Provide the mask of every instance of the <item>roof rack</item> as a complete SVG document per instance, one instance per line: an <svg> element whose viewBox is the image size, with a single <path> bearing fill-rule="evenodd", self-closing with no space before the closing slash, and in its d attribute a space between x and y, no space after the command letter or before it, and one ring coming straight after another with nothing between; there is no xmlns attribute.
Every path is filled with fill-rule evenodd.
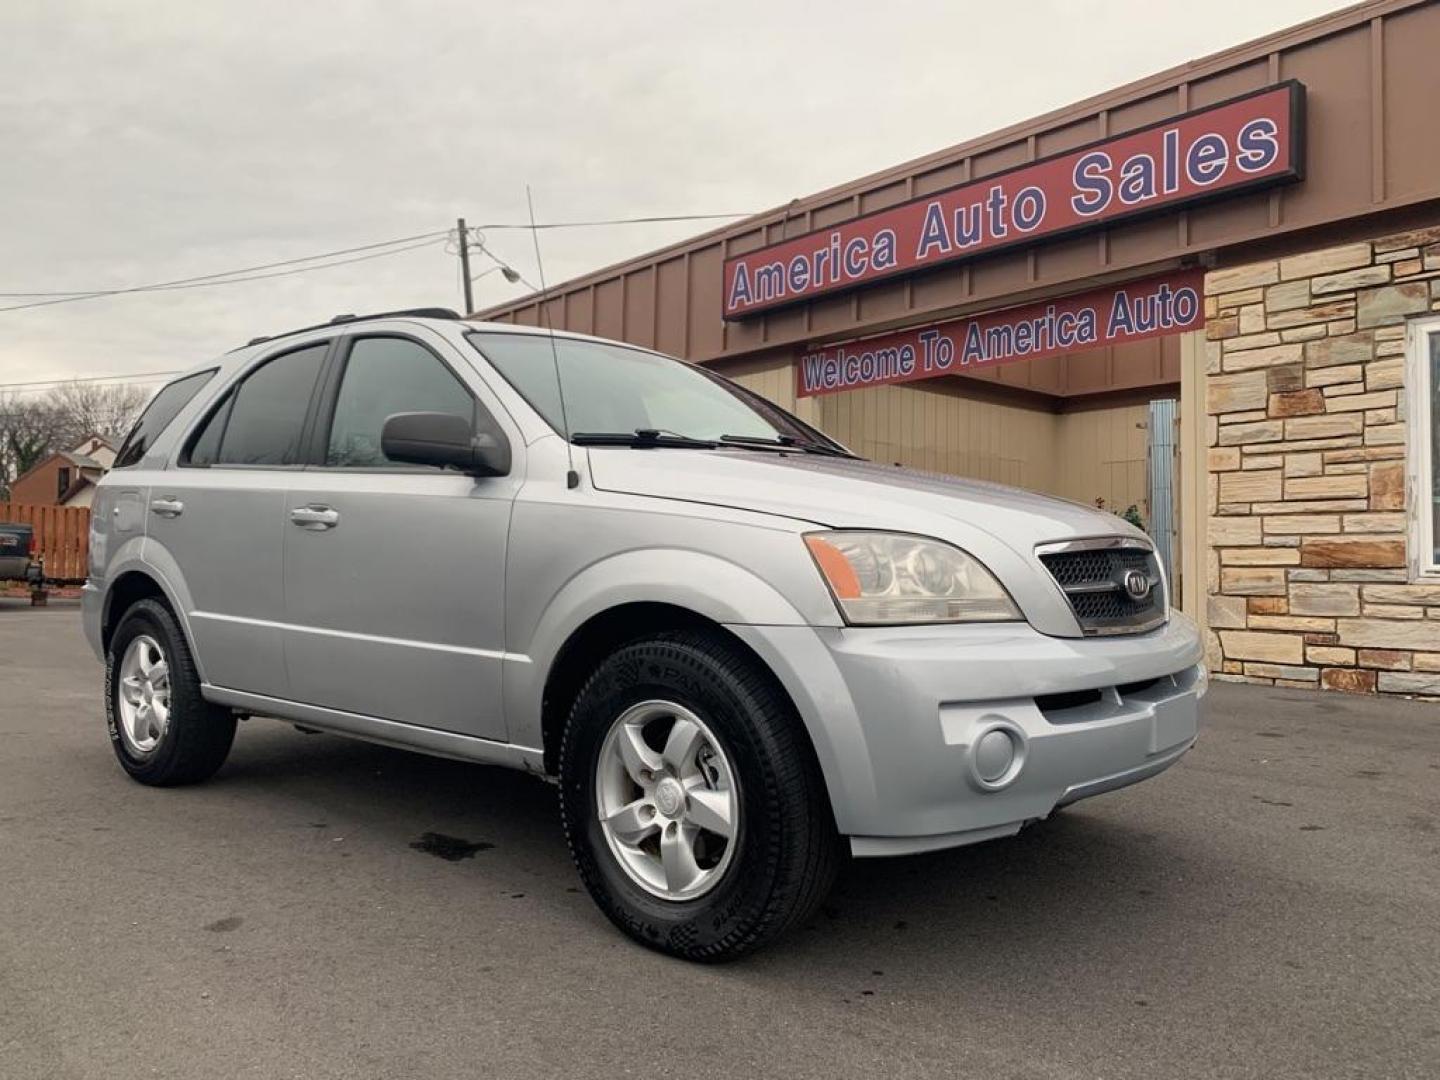
<svg viewBox="0 0 1440 1080"><path fill-rule="evenodd" d="M338 315L324 323L312 325L274 334L255 337L236 349L245 348L284 337L347 323L388 318L407 317L420 317L461 321L461 315L452 309L436 307L405 309L359 315L351 313Z"/></svg>

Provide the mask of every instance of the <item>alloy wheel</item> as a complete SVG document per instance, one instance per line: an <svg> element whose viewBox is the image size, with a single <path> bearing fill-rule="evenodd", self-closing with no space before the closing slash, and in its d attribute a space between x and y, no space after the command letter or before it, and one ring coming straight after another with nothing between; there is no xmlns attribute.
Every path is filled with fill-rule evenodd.
<svg viewBox="0 0 1440 1080"><path fill-rule="evenodd" d="M120 721L120 733L128 749L139 755L146 755L154 751L167 730L170 718L171 692L168 661L158 642L150 635L138 635L128 645L120 663L116 705Z"/></svg>
<svg viewBox="0 0 1440 1080"><path fill-rule="evenodd" d="M692 711L672 701L650 700L629 707L614 721L602 745L597 765L596 795L599 823L612 853L630 879L651 894L669 901L692 900L707 893L720 882L733 857L739 834L739 799L734 774L724 749L709 727Z"/></svg>

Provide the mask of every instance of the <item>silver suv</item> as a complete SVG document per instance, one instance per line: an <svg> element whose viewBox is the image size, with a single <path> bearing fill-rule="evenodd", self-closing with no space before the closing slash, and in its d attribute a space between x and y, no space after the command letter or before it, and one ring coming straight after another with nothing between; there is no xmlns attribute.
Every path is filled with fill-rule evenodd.
<svg viewBox="0 0 1440 1080"><path fill-rule="evenodd" d="M251 343L166 386L140 419L95 498L85 632L106 665L106 716L119 764L141 783L171 785L205 780L225 762L239 717L256 715L423 752L527 770L558 781L562 823L583 883L609 918L643 944L694 960L729 958L768 942L815 911L844 856L898 856L1009 835L1063 805L1156 775L1193 745L1207 679L1195 625L1168 606L1167 586L1148 539L1109 513L1023 491L862 461L806 423L725 378L651 351L594 338L416 312L350 319Z"/></svg>

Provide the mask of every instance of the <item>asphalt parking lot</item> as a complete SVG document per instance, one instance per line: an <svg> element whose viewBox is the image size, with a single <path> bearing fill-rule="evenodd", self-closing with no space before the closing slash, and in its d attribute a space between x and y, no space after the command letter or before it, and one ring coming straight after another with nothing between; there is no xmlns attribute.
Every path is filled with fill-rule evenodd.
<svg viewBox="0 0 1440 1080"><path fill-rule="evenodd" d="M613 931L579 889L557 826L553 789L533 778L320 736L261 719L242 725L229 764L211 784L170 792L136 786L115 766L102 724L101 670L84 645L74 604L35 609L0 599L0 1077L245 1077L886 1077L1433 1077L1440 1066L1440 706L1217 685L1201 745L1162 778L1076 806L1010 840L937 855L853 864L815 923L762 955L725 967L694 967L635 948ZM431 832L480 846L454 862L415 846Z"/></svg>

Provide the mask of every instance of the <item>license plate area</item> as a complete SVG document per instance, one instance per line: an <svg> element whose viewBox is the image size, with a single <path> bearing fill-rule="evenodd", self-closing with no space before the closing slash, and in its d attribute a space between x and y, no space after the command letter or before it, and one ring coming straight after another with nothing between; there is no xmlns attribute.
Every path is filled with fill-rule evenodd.
<svg viewBox="0 0 1440 1080"><path fill-rule="evenodd" d="M1155 754L1182 744L1195 736L1198 730L1198 702L1192 694L1158 702L1153 705L1153 714L1150 753Z"/></svg>

